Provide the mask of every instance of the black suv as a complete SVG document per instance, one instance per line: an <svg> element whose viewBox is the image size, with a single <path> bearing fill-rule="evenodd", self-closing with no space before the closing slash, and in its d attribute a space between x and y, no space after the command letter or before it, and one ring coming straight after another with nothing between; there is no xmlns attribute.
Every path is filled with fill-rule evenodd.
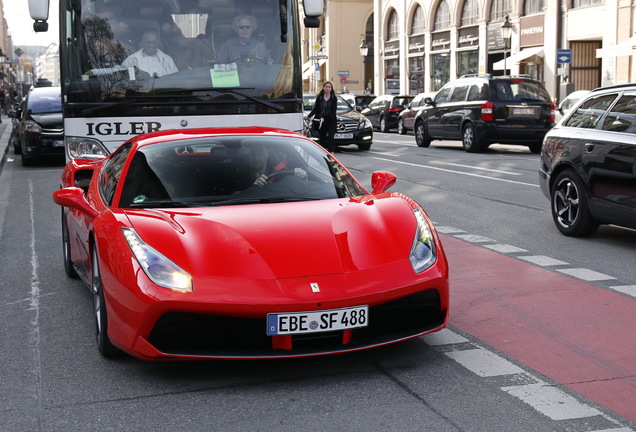
<svg viewBox="0 0 636 432"><path fill-rule="evenodd" d="M586 236L591 234L602 224L611 224L636 229L636 84L627 84L596 89L584 96L545 137L542 150L539 181L542 191L550 200L553 219L560 232L568 236Z"/></svg>
<svg viewBox="0 0 636 432"><path fill-rule="evenodd" d="M543 138L554 124L556 108L544 86L539 82L527 76L493 76L485 73L484 75L467 75L448 83L438 91L434 99L426 99L427 104L416 116L414 127L417 146L428 147L432 140L461 140L466 152L483 152L493 143L527 145L533 153L540 153Z"/></svg>

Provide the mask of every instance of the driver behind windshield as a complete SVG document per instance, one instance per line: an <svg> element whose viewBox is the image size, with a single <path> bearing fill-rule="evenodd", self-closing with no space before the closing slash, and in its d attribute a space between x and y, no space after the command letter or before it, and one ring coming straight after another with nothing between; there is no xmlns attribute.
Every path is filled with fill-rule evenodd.
<svg viewBox="0 0 636 432"><path fill-rule="evenodd" d="M249 146L249 151L246 162L247 172L251 179L252 184L256 186L263 186L278 180L285 174L293 175L302 180L308 179L308 172L301 168L296 168L292 169L288 167L289 163L287 159L275 158L275 153L269 149L266 145L259 143L251 143Z"/></svg>

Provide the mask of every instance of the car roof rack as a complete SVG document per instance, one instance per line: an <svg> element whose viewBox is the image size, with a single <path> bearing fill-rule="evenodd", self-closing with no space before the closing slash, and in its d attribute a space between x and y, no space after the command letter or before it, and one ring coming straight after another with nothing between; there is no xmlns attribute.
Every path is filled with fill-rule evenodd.
<svg viewBox="0 0 636 432"><path fill-rule="evenodd" d="M465 78L475 77L479 77L492 78L492 74L488 73L480 74L474 73L476 74L465 74L460 76L460 79Z"/></svg>

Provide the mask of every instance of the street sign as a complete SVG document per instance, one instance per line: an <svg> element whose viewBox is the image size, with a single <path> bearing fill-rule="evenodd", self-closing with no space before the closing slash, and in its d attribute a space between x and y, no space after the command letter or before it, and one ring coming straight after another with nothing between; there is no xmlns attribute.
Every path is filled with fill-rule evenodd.
<svg viewBox="0 0 636 432"><path fill-rule="evenodd" d="M346 81L347 80L345 75L341 75L340 78L341 83L343 83L343 85Z"/></svg>
<svg viewBox="0 0 636 432"><path fill-rule="evenodd" d="M557 62L558 64L562 64L571 63L572 54L572 50L570 49L558 49L557 52Z"/></svg>
<svg viewBox="0 0 636 432"><path fill-rule="evenodd" d="M313 56L308 56L308 59L311 60L324 60L328 59L328 56L326 55L317 55Z"/></svg>
<svg viewBox="0 0 636 432"><path fill-rule="evenodd" d="M319 71L320 69L320 65L319 63L315 63L315 71Z"/></svg>
<svg viewBox="0 0 636 432"><path fill-rule="evenodd" d="M350 72L348 71L346 71L342 70L344 71L339 71L336 73L340 76L348 76Z"/></svg>

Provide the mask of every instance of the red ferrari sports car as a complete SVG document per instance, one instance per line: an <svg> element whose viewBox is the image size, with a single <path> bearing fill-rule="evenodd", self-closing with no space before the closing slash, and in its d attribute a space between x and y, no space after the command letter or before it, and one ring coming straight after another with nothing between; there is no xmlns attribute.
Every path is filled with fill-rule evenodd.
<svg viewBox="0 0 636 432"><path fill-rule="evenodd" d="M343 165L310 139L288 131L263 128L173 130L140 135L127 142L105 159L74 159L67 164L62 175L62 189L53 192L53 200L62 207L62 231L65 273L81 278L93 293L98 351L108 357L124 352L145 360L301 357L353 351L392 343L440 330L448 324L448 265L438 236L422 206L402 194L385 192L397 179L391 172L375 172L372 177L372 193L366 191Z"/></svg>

